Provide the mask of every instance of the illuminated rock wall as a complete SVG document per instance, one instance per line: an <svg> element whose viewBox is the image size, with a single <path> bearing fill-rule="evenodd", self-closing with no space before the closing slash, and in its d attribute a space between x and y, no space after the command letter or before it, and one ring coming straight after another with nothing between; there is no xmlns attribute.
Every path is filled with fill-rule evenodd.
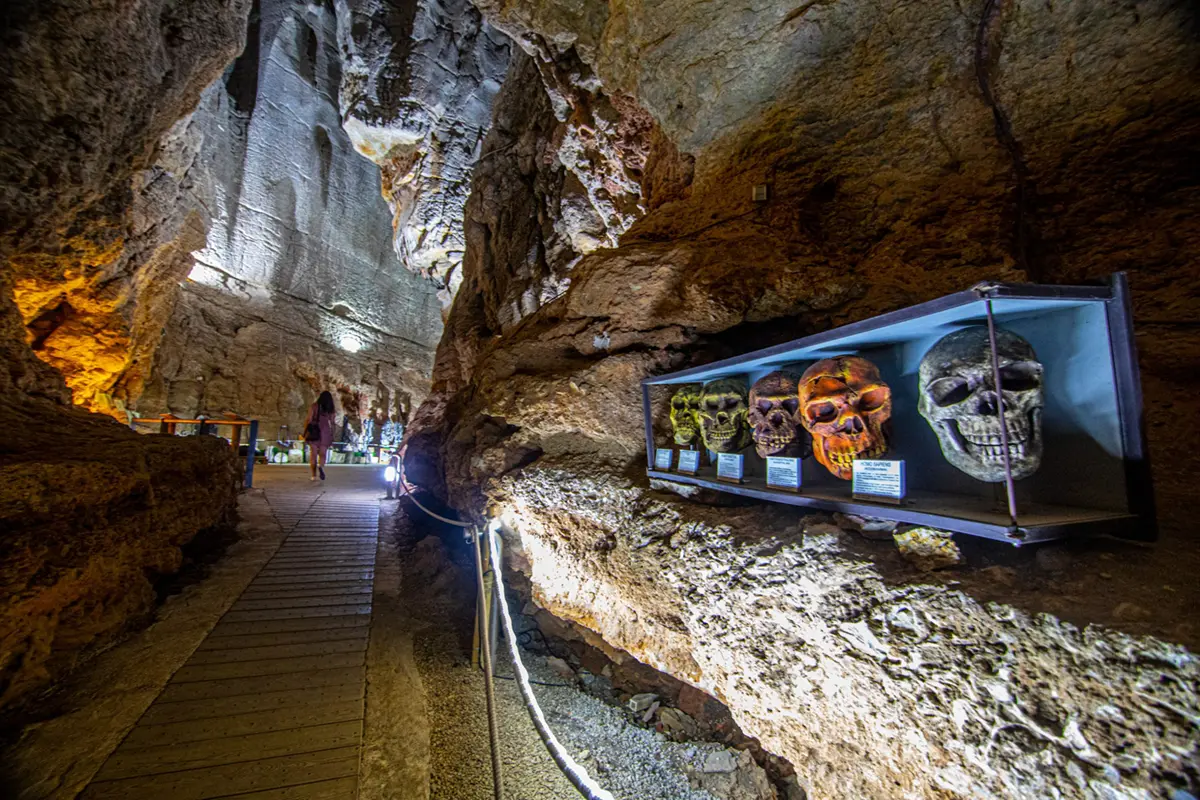
<svg viewBox="0 0 1200 800"><path fill-rule="evenodd" d="M208 89L190 124L201 142L196 160L202 175L195 182L196 202L211 214L206 245L195 253L196 261L171 318L137 406L139 413L214 414L230 412L261 419L272 435L280 424L288 424L294 434L318 391L330 389L353 418L375 403L395 413L425 395L434 346L442 328L434 284L406 270L392 249L390 215L381 194L379 168L355 152L341 125L337 100L341 73L334 16L327 6L267 2L251 26L255 41L220 81Z"/></svg>
<svg viewBox="0 0 1200 800"><path fill-rule="evenodd" d="M434 279L442 290L442 300L447 306L461 282L461 262L464 249L463 208L469 189L471 172L477 160L486 156L480 150L492 116L492 102L508 67L511 43L484 21L468 0L395 4L372 0L337 0L338 29L344 58L340 100L345 128L360 153L378 163L383 175L384 193L392 211L395 249L409 269Z"/></svg>
<svg viewBox="0 0 1200 800"><path fill-rule="evenodd" d="M182 546L229 520L236 500L237 464L226 445L211 438L143 437L105 416L70 407L70 388L81 404L112 411L118 379L135 361L141 335L164 325L173 293L190 265L188 242L203 242L203 224L180 199L193 151L176 125L242 47L249 2L121 3L57 1L6 3L0 63L0 342L0 518L0 708L31 698L83 658L149 618L155 603L154 578L180 568Z"/></svg>
<svg viewBox="0 0 1200 800"><path fill-rule="evenodd" d="M794 764L813 798L1149 797L1198 782L1193 734L1198 683L1194 614L1200 558L1186 475L1200 441L1178 424L1196 408L1195 352L1200 245L1198 19L1192 5L1157 1L1130 9L1017 3L629 3L477 2L490 22L513 35L531 60L516 59L484 147L510 145L513 155L477 172L469 203L464 280L439 347L433 391L409 433L408 473L472 513L507 520L512 566L529 574L535 601L628 652L726 700L743 729ZM1129 271L1165 536L1152 550L1099 542L1016 553L962 537L967 566L942 576L917 573L894 550L788 508L718 508L647 485L639 380L774 344L993 280L1078 282ZM621 109L630 136L597 139L638 182L645 211L612 246L557 262L551 219L570 182L560 177L570 121L605 102ZM617 172L611 159L589 165L590 179ZM769 189L765 203L752 200L756 184Z"/></svg>

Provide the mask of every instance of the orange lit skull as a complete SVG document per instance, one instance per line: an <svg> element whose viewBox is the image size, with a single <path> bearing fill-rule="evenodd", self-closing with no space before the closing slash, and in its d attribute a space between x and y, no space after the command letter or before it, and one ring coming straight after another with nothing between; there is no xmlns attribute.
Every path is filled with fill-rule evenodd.
<svg viewBox="0 0 1200 800"><path fill-rule="evenodd" d="M852 462L857 458L876 458L884 454L888 448L885 426L890 417L892 405L891 390L882 380L878 368L866 359L854 356L840 356L816 362L803 373L799 385L800 415L801 423L813 436L813 451L817 461L840 479L851 480L853 473Z"/></svg>

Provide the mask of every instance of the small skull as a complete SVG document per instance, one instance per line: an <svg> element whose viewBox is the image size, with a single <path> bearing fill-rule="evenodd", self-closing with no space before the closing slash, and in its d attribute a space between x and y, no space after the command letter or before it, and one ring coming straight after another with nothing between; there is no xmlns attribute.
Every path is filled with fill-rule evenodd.
<svg viewBox="0 0 1200 800"><path fill-rule="evenodd" d="M701 384L688 384L679 388L671 398L670 419L673 431L673 440L676 445L691 447L698 444L700 432L698 414L701 397Z"/></svg>
<svg viewBox="0 0 1200 800"><path fill-rule="evenodd" d="M763 458L771 456L802 457L806 456L805 439L800 430L798 413L799 405L797 376L793 373L777 371L764 376L752 386L749 395L750 408L748 418L758 455Z"/></svg>
<svg viewBox="0 0 1200 800"><path fill-rule="evenodd" d="M801 424L813 435L813 451L817 460L839 479L850 480L853 475L853 461L858 458L876 458L884 454L889 447L885 425L891 417L892 400L890 387L883 382L878 368L868 360L855 356L838 356L817 362L808 368L800 378L799 392Z"/></svg>
<svg viewBox="0 0 1200 800"><path fill-rule="evenodd" d="M704 385L700 402L699 417L702 438L706 447L714 452L735 453L746 447L749 441L747 394L746 381L740 378L723 378Z"/></svg>
<svg viewBox="0 0 1200 800"><path fill-rule="evenodd" d="M1008 453L1014 480L1032 475L1039 468L1043 450L1041 419L1044 406L1043 383L1044 368L1031 345L1023 338L1005 329L996 329L996 350L1001 388L997 391L987 327L975 325L944 336L924 355L919 368L919 413L929 422L938 438L944 456L954 467L979 480L993 483L1005 480L1003 443L1001 438L1000 415L1002 407L1008 438Z"/></svg>

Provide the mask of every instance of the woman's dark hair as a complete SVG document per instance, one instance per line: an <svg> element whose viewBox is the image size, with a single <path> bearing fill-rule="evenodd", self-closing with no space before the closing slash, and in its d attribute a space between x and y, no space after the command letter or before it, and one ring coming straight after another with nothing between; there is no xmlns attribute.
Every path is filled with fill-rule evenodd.
<svg viewBox="0 0 1200 800"><path fill-rule="evenodd" d="M323 391L320 395L317 402L318 407L321 412L327 414L333 414L335 410L334 403L331 393L328 391Z"/></svg>

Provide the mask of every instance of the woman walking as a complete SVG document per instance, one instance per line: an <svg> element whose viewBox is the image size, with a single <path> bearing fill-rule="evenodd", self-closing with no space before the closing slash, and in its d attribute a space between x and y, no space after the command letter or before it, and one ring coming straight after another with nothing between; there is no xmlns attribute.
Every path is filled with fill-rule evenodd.
<svg viewBox="0 0 1200 800"><path fill-rule="evenodd" d="M333 441L333 429L335 417L334 401L330 392L323 391L316 402L311 406L304 427L304 439L309 444L311 476L310 480L315 481L319 472L320 479L325 480L326 476L323 467L326 462L327 452Z"/></svg>

